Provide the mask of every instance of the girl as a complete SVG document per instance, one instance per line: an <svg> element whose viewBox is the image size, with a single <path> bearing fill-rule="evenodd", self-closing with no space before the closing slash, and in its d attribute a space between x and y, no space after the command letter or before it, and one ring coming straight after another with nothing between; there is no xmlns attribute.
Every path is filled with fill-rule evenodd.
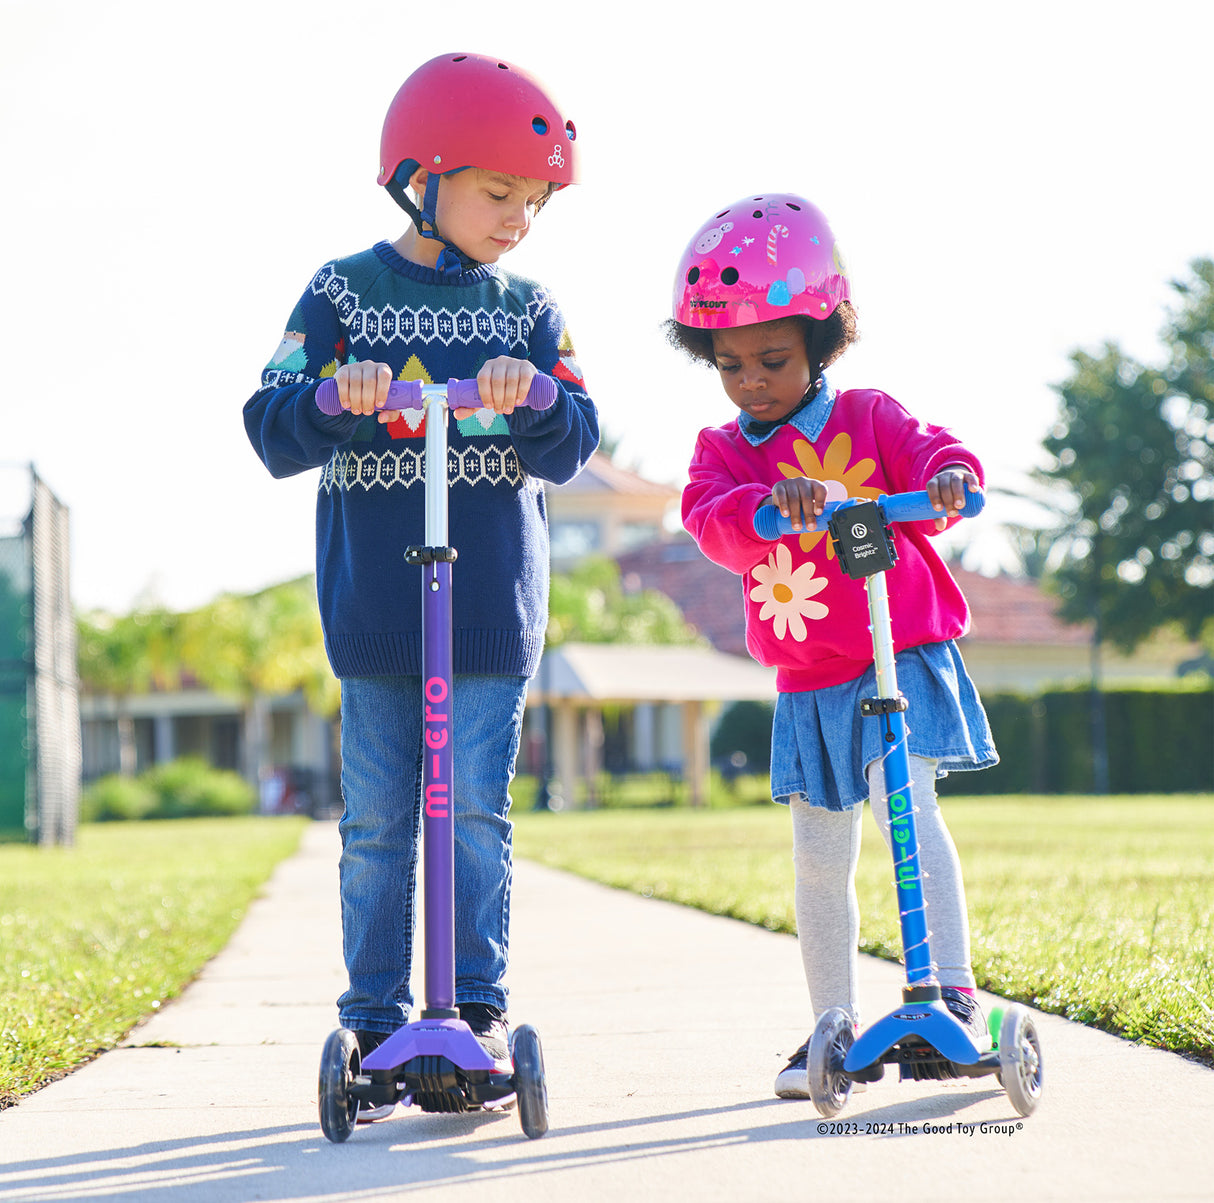
<svg viewBox="0 0 1214 1203"><path fill-rule="evenodd" d="M899 527L899 563L889 579L898 683L910 703L909 752L933 953L945 1003L978 1039L987 1033L970 964L968 918L958 857L936 800L935 779L951 770L983 768L998 763L986 718L954 640L969 628L966 601L927 537L955 520L964 503L964 486L981 487L982 466L945 428L922 424L892 398L877 390L834 391L823 373L858 336L844 263L824 214L799 195L767 194L742 198L709 218L684 251L675 284L669 340L694 360L716 368L727 396L741 411L733 422L700 433L682 501L683 522L707 557L743 576L748 649L759 662L778 669L771 777L773 799L789 804L792 816L798 937L815 1020L829 1007L844 1007L859 1025L856 995L859 913L854 884L863 800L869 798L888 846L890 838L877 723L860 721L859 700L876 693L864 584L841 573L826 533L811 530L826 501L926 489L941 518ZM774 503L799 532L768 543L753 532L755 510ZM775 1079L781 1097L809 1097L805 1044Z"/></svg>

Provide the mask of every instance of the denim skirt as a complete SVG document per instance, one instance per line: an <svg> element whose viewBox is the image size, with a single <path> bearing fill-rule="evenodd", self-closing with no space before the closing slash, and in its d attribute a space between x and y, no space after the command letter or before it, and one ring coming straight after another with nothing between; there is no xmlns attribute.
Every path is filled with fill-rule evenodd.
<svg viewBox="0 0 1214 1203"><path fill-rule="evenodd" d="M859 678L838 685L810 691L778 694L772 732L771 788L774 801L787 803L792 794L802 794L811 804L833 810L848 810L868 799L867 768L884 754L884 720L860 715L860 700L876 696L875 665ZM908 754L938 761L938 777L952 771L988 768L999 762L984 709L954 640L906 649L894 657L899 692L907 698Z"/></svg>

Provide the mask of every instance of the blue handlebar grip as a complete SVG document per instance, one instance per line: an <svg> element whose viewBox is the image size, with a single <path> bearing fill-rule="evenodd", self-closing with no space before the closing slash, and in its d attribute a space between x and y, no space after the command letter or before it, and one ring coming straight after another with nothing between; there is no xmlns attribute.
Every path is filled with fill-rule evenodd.
<svg viewBox="0 0 1214 1203"><path fill-rule="evenodd" d="M942 512L933 508L926 490L888 495L882 495L876 499L881 507L887 523L934 520L942 516ZM784 535L803 532L794 531L790 519L784 518L774 505L763 505L754 514L754 530L759 539L774 541ZM978 516L986 504L985 492L971 490L967 484L965 488L966 501L959 517L970 518ZM808 530L825 530L834 512L849 502L827 502L817 524Z"/></svg>

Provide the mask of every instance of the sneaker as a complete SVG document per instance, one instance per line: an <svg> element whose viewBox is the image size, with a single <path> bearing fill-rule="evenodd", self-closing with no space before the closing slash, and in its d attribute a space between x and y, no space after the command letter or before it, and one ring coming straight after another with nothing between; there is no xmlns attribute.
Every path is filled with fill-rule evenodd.
<svg viewBox="0 0 1214 1203"><path fill-rule="evenodd" d="M966 1029L977 1047L982 1048L989 1035L986 1019L981 1007L974 995L956 987L950 986L941 986L941 997L948 1010Z"/></svg>
<svg viewBox="0 0 1214 1203"><path fill-rule="evenodd" d="M784 1068L777 1075L774 1086L776 1097L794 1099L810 1099L807 1062L808 1058L809 1039L793 1054ZM868 1084L852 1080L851 1090L853 1094L865 1093Z"/></svg>
<svg viewBox="0 0 1214 1203"><path fill-rule="evenodd" d="M789 1060L787 1065L777 1075L775 1082L775 1093L778 1098L810 1099L807 1064L809 1041L807 1040L796 1051Z"/></svg>
<svg viewBox="0 0 1214 1203"><path fill-rule="evenodd" d="M507 1020L505 1012L495 1005L477 1002L457 1003L461 1019L467 1024L486 1052L496 1061L510 1062Z"/></svg>
<svg viewBox="0 0 1214 1203"><path fill-rule="evenodd" d="M360 1102L356 1118L356 1123L368 1123L387 1118L395 1111L396 1103L387 1103L373 1106ZM387 1039L387 1034L358 1030L355 1034L359 1048L360 1058L364 1058Z"/></svg>

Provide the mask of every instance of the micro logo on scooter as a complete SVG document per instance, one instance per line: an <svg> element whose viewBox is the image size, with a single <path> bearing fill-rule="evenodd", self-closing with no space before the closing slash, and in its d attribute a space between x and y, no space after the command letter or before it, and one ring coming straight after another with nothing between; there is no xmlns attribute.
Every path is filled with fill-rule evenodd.
<svg viewBox="0 0 1214 1203"><path fill-rule="evenodd" d="M894 842L903 847L903 852L910 837L910 833L907 822L908 818L908 799L906 793L898 792L889 797L889 810L891 818L891 835ZM897 860L895 867L898 887L902 889L911 889L918 877L911 858Z"/></svg>
<svg viewBox="0 0 1214 1203"><path fill-rule="evenodd" d="M442 749L446 748L449 742L449 733L446 725L450 719L446 706L441 711L434 708L445 702L448 696L448 684L442 677L432 677L426 681L424 690L426 702L424 739L427 747L433 755L432 778L441 778ZM425 787L425 814L431 818L447 818L449 814L448 786L446 781L434 780Z"/></svg>

